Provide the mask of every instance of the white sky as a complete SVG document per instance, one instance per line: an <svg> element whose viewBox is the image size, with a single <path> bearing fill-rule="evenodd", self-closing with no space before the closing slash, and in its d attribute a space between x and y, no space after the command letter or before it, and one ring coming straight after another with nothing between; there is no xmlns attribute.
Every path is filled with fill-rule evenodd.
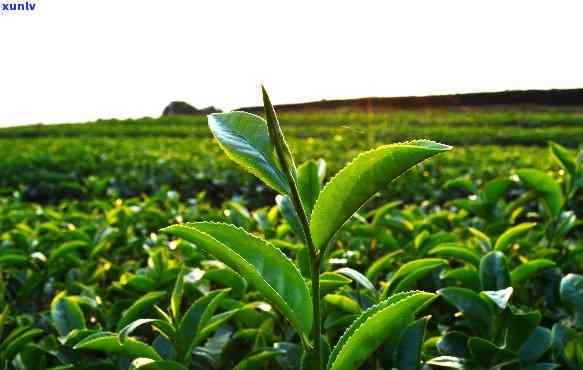
<svg viewBox="0 0 583 370"><path fill-rule="evenodd" d="M350 1L283 1L111 0L28 0L38 2L34 15L0 15L0 125L85 121L99 118L157 116L171 100L185 100L198 107L212 105L228 109L260 103L259 83L266 83L275 104L313 100L370 96L395 96L514 89L583 87L583 2L579 1Z"/></svg>

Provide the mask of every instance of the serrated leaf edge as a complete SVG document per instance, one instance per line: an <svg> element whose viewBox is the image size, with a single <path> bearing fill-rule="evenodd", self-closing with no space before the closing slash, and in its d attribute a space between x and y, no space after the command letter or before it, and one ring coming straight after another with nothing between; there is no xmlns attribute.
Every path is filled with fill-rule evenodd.
<svg viewBox="0 0 583 370"><path fill-rule="evenodd" d="M274 246L266 240L251 233L240 227L228 223L208 221L203 221L199 222L193 222L173 225L160 230L163 231L169 229L175 226L184 226L194 228L192 225L202 224L219 225L228 227L232 229L238 230L255 239L272 247L276 252L278 254L290 262L291 265L300 278L301 277L304 282L303 287L305 291L310 299L308 304L311 306L311 294L302 276L300 271L292 260L278 248ZM264 280L273 292L295 312L295 311L287 302L268 282ZM249 266L254 270L257 271L255 267L244 259L244 258L230 248L225 246L227 248L237 255ZM299 333L303 332L298 322L294 320L289 320ZM198 230L196 231L207 235L209 237L221 245L226 245L207 233Z"/></svg>
<svg viewBox="0 0 583 370"><path fill-rule="evenodd" d="M420 294L427 293L422 291L414 290L413 291L401 292L394 295L377 304L372 306L365 311L361 313L359 317L349 326L340 338L331 353L328 362L326 369L330 370L332 366L344 347L349 338L355 333L371 318L382 311L406 299Z"/></svg>
<svg viewBox="0 0 583 370"><path fill-rule="evenodd" d="M416 139L407 141L383 145L373 149L360 153L356 156L334 175L330 179L322 188L315 202L310 219L310 226L312 223L314 214L317 214L317 210L321 207L320 202L321 196L336 179L352 165L362 157L378 151L382 151L391 147L413 147L417 148L421 146L414 143L427 142L434 144L442 145L445 149L439 150L435 149L436 154L442 151L450 150L454 147L445 144L427 139ZM328 243L334 238L335 232L326 243ZM406 169L403 173L393 179L394 181L407 171ZM347 222L351 219L349 217L339 229ZM326 248L326 245L321 246Z"/></svg>

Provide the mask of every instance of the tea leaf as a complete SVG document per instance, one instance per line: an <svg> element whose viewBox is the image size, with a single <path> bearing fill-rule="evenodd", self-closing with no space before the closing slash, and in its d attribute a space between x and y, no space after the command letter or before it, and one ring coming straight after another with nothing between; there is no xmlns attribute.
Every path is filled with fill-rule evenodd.
<svg viewBox="0 0 583 370"><path fill-rule="evenodd" d="M397 177L413 166L434 155L452 149L448 146L427 140L418 140L403 143L387 145L361 154L332 178L321 191L313 210L310 226L316 248L324 249L336 233L368 199Z"/></svg>
<svg viewBox="0 0 583 370"><path fill-rule="evenodd" d="M143 370L188 370L186 367L177 362L171 361L151 361L149 358L148 361L142 361L138 364L132 363L133 368ZM146 359L140 358L139 360L146 360Z"/></svg>
<svg viewBox="0 0 583 370"><path fill-rule="evenodd" d="M583 323L583 275L571 274L565 276L561 281L560 286L560 290L561 300L566 304L573 308L575 313L575 317L578 323L581 324Z"/></svg>
<svg viewBox="0 0 583 370"><path fill-rule="evenodd" d="M419 368L421 349L425 332L430 316L428 316L411 323L406 329L401 338L397 349L395 353L394 365L400 370L416 370Z"/></svg>
<svg viewBox="0 0 583 370"><path fill-rule="evenodd" d="M435 294L422 292L409 292L396 295L372 307L360 315L344 333L330 355L327 368L331 370L352 370L357 368L388 338L398 336L413 319L415 314L435 298Z"/></svg>
<svg viewBox="0 0 583 370"><path fill-rule="evenodd" d="M517 171L517 173L523 183L529 188L533 190L541 197L542 197L552 217L554 218L558 217L564 202L563 195L559 184L549 175L537 169L522 169Z"/></svg>
<svg viewBox="0 0 583 370"><path fill-rule="evenodd" d="M555 262L547 259L539 259L535 260L529 261L527 263L520 265L511 271L511 280L513 286L521 283L528 280L530 278L535 274L546 269L552 268L556 266Z"/></svg>
<svg viewBox="0 0 583 370"><path fill-rule="evenodd" d="M85 329L85 318L79 306L73 301L66 297L64 291L53 298L51 305L51 316L53 324L57 329L57 330L62 337L66 337L73 329Z"/></svg>
<svg viewBox="0 0 583 370"><path fill-rule="evenodd" d="M262 86L262 93L264 105L264 109L268 130L272 145L275 147L280 168L284 171L288 172L293 182L297 183L297 171L294 159L282 131L275 111L267 92L264 86ZM288 183L290 187L295 186L288 179Z"/></svg>
<svg viewBox="0 0 583 370"><path fill-rule="evenodd" d="M160 301L166 294L166 292L162 291L148 293L139 299L134 303L126 310L124 312L121 318L117 324L117 329L118 331L130 323L140 318L140 316L150 308Z"/></svg>
<svg viewBox="0 0 583 370"><path fill-rule="evenodd" d="M320 170L318 165L315 161L311 160L302 164L298 169L298 189L304 209L308 218L310 217L314 206L319 195L321 186L320 182L319 171Z"/></svg>
<svg viewBox="0 0 583 370"><path fill-rule="evenodd" d="M211 319L214 312L228 291L229 290L215 290L202 297L195 301L185 313L178 325L176 338L178 357L184 359L189 358L196 345L202 340L200 336L201 329L207 325Z"/></svg>
<svg viewBox="0 0 583 370"><path fill-rule="evenodd" d="M183 291L184 287L184 279L182 267L177 276L174 288L172 293L170 302L171 304L171 311L174 318L178 319L180 315L180 310L182 302Z"/></svg>
<svg viewBox="0 0 583 370"><path fill-rule="evenodd" d="M231 112L229 113L216 113L208 116L209 127L222 148L229 157L275 190L283 194L288 194L290 189L285 176L278 164L265 120L258 116L244 112Z"/></svg>
<svg viewBox="0 0 583 370"><path fill-rule="evenodd" d="M300 333L308 335L312 326L312 309L310 295L300 272L294 264L279 250L266 241L252 235L243 230L230 225L215 223L200 222L181 225L175 225L162 230L168 233L182 238L193 243L209 252L240 274L276 306Z"/></svg>
<svg viewBox="0 0 583 370"><path fill-rule="evenodd" d="M491 327L491 323L494 318L487 304L478 294L471 290L465 288L451 287L447 287L438 291L438 294L443 297L446 301L454 306L468 319L470 323L476 326L482 333L490 333L492 329Z"/></svg>
<svg viewBox="0 0 583 370"><path fill-rule="evenodd" d="M527 234L529 230L536 226L536 223L523 223L512 227L506 230L497 240L495 244L495 250L501 251L505 251L509 247L517 240Z"/></svg>
<svg viewBox="0 0 583 370"><path fill-rule="evenodd" d="M511 286L511 279L506 258L503 253L497 251L493 251L482 257L479 270L481 286L482 286L482 290L495 291L504 289Z"/></svg>
<svg viewBox="0 0 583 370"><path fill-rule="evenodd" d="M568 172L570 176L575 177L577 170L577 160L575 156L570 153L567 149L560 145L552 141L549 145L550 152L560 165Z"/></svg>
<svg viewBox="0 0 583 370"><path fill-rule="evenodd" d="M128 337L123 343L119 342L116 333L102 332L88 336L73 347L76 350L82 349L99 351L103 352L119 354L133 359L141 357L162 361L163 360L157 352L150 346L140 341Z"/></svg>
<svg viewBox="0 0 583 370"><path fill-rule="evenodd" d="M474 251L462 245L455 243L444 243L446 244L441 244L433 248L428 251L428 255L435 255L439 257L446 258L454 258L471 264L478 267L480 263L480 256Z"/></svg>

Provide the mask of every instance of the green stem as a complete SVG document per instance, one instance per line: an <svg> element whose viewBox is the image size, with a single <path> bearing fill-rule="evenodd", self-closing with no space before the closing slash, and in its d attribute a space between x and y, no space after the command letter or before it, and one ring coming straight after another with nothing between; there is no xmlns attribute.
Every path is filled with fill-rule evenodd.
<svg viewBox="0 0 583 370"><path fill-rule="evenodd" d="M296 182L287 166L282 149L277 145L275 145L276 151L290 187L291 199L298 216L300 220L309 252L311 265L312 295L313 317L313 331L314 347L312 359L312 370L321 370L321 347L320 343L321 331L320 304L320 286L319 282L321 262L321 255L314 245L307 216L303 207Z"/></svg>
<svg viewBox="0 0 583 370"><path fill-rule="evenodd" d="M312 370L321 370L321 347L320 343L321 331L320 304L320 289L319 282L321 263L320 253L314 245L309 225L309 221L302 204L295 178L292 174L287 162L283 146L286 142L280 142L276 139L277 135L276 130L280 130L278 121L266 91L262 85L263 97L266 117L268 122L268 127L271 141L275 148L276 153L283 172L289 185L291 199L302 226L303 231L309 252L310 258L312 289L313 323L313 335L314 349L312 355ZM289 147L285 149L289 152ZM294 165L292 160L292 167Z"/></svg>
<svg viewBox="0 0 583 370"><path fill-rule="evenodd" d="M314 245L307 217L303 208L299 194L295 186L291 186L291 194L292 202L300 219L310 255L312 288L313 326L314 348L312 359L312 369L317 370L321 370L321 348L320 344L321 330L320 305L320 286L319 282L321 262L320 254Z"/></svg>
<svg viewBox="0 0 583 370"><path fill-rule="evenodd" d="M312 279L312 290L313 320L314 330L313 328L314 336L314 354L312 358L313 369L320 370L321 366L321 344L320 340L321 334L320 302L319 272L320 268L320 259L318 255L312 257L312 265L311 269Z"/></svg>

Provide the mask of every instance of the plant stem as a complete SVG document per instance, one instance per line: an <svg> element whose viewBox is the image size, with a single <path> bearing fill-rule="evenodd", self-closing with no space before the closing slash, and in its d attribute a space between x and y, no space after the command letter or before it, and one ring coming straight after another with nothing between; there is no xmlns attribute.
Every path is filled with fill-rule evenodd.
<svg viewBox="0 0 583 370"><path fill-rule="evenodd" d="M302 228L310 255L310 260L312 287L313 325L314 349L312 355L312 370L321 370L321 347L320 343L321 331L320 304L320 288L319 283L321 259L320 251L316 249L312 239L308 218L302 204L296 181L292 174L292 170L288 165L284 151L284 147L290 156L289 149L283 138L283 133L281 133L281 140L277 139L277 131L281 129L274 110L264 87L262 86L265 113L268 123L268 128L271 141L274 146L281 167L290 188L290 195L292 203L301 222ZM292 158L291 165L295 167Z"/></svg>
<svg viewBox="0 0 583 370"><path fill-rule="evenodd" d="M314 348L312 359L312 370L321 370L321 347L320 343L321 331L320 304L320 286L319 282L321 262L321 256L319 252L315 247L313 242L308 220L302 205L300 197L294 182L294 186L291 186L291 198L297 213L300 219L305 238L310 255L311 269L312 291L313 321L313 326Z"/></svg>
<svg viewBox="0 0 583 370"><path fill-rule="evenodd" d="M321 366L321 342L320 344L321 330L320 305L320 292L319 281L320 261L320 257L316 252L316 255L311 257L312 261L311 273L312 277L312 295L313 315L314 349L314 355L312 358L313 369L320 370Z"/></svg>
<svg viewBox="0 0 583 370"><path fill-rule="evenodd" d="M321 347L320 343L321 331L320 304L320 286L319 282L321 262L321 255L314 245L309 225L308 219L302 204L297 185L288 168L285 162L281 148L276 145L276 151L281 160L282 166L288 182L290 186L291 199L298 216L300 220L310 256L310 260L312 288L313 324L314 349L312 359L312 370L321 370Z"/></svg>

